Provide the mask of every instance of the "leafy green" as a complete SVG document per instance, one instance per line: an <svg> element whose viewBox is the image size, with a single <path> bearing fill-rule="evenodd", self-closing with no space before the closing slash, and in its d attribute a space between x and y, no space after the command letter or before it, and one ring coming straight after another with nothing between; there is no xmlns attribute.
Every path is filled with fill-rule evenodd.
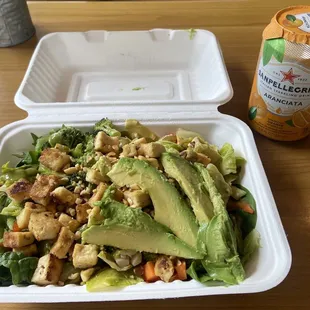
<svg viewBox="0 0 310 310"><path fill-rule="evenodd" d="M78 158L82 156L83 156L83 145L84 144L80 143L71 151L71 155L75 158Z"/></svg>
<svg viewBox="0 0 310 310"><path fill-rule="evenodd" d="M244 240L244 244L242 262L244 266L260 247L260 236L258 232L254 229L246 236L246 237Z"/></svg>
<svg viewBox="0 0 310 310"><path fill-rule="evenodd" d="M50 253L50 251L53 245L53 240L44 240L39 242L38 241L37 247L38 245L38 251L41 257L42 256L43 256L49 253Z"/></svg>
<svg viewBox="0 0 310 310"><path fill-rule="evenodd" d="M226 210L226 206L207 168L200 164L195 163L195 166L200 173L204 181L204 185L207 189L209 193L211 201L213 205L215 215L207 225L202 225L199 230L197 244L199 250L207 254L202 263L208 274L213 280L222 281L228 284L236 284L242 281L245 277L245 273L241 263L237 248L237 243L236 236L233 229L233 225L229 216Z"/></svg>
<svg viewBox="0 0 310 310"><path fill-rule="evenodd" d="M159 137L147 127L143 125L138 121L134 119L127 119L125 123L125 127L130 137L130 138L134 139L135 138L139 138L143 137L149 139L153 141L155 141L159 139Z"/></svg>
<svg viewBox="0 0 310 310"><path fill-rule="evenodd" d="M64 173L57 172L52 170L48 168L42 164L40 162L39 166L38 171L40 174L47 175L53 175L57 176L61 178L67 177L68 176Z"/></svg>
<svg viewBox="0 0 310 310"><path fill-rule="evenodd" d="M34 257L25 257L24 253L18 252L6 252L0 255L0 268L6 272L4 282L8 282L11 281L15 285L27 283L27 284L31 283L31 279L34 272L37 266L38 258ZM8 277L8 272L2 269L6 268L10 271L11 278Z"/></svg>
<svg viewBox="0 0 310 310"><path fill-rule="evenodd" d="M105 269L101 271L93 277L86 283L86 287L87 291L92 292L98 292L106 290L109 288L115 288L127 286L136 284L143 281L143 279L137 276L131 271L122 271L122 272L109 268L110 269Z"/></svg>
<svg viewBox="0 0 310 310"><path fill-rule="evenodd" d="M32 138L33 140L33 144L31 145L35 146L35 151L39 153L43 151L46 148L50 147L50 145L48 141L49 136L47 135L39 137L37 136L33 133L31 133Z"/></svg>
<svg viewBox="0 0 310 310"><path fill-rule="evenodd" d="M37 165L24 165L19 167L13 168L9 167L9 162L8 162L1 167L0 181L0 184L4 184L8 186L17 181L23 178L23 179L32 180L36 175L38 171L37 169L38 169Z"/></svg>
<svg viewBox="0 0 310 310"><path fill-rule="evenodd" d="M15 217L19 215L23 208L23 205L20 203L13 201L11 201L8 206L4 207L1 212L1 215L10 216L11 216Z"/></svg>
<svg viewBox="0 0 310 310"><path fill-rule="evenodd" d="M178 144L186 148L191 141L195 138L198 138L201 142L205 142L204 138L199 134L199 133L183 129L184 128L178 128L176 132L176 135Z"/></svg>
<svg viewBox="0 0 310 310"><path fill-rule="evenodd" d="M16 167L20 167L26 165L34 165L39 163L38 158L39 160L40 153L36 151L27 151L29 152L24 152L20 155L15 155L16 157L21 158L21 160L16 166Z"/></svg>
<svg viewBox="0 0 310 310"><path fill-rule="evenodd" d="M85 134L80 130L74 127L68 126L63 125L60 129L51 131L49 134L48 143L53 147L57 144L61 144L66 146L70 148L71 149L75 148L78 144L83 143L85 143Z"/></svg>
<svg viewBox="0 0 310 310"><path fill-rule="evenodd" d="M201 263L201 261L195 260L193 260L190 266L187 270L187 274L193 279L199 282L203 283L214 280L207 274L207 273L205 269Z"/></svg>
<svg viewBox="0 0 310 310"><path fill-rule="evenodd" d="M6 207L11 203L11 199L9 198L5 192L0 191L0 214L2 210L2 209Z"/></svg>
<svg viewBox="0 0 310 310"><path fill-rule="evenodd" d="M238 216L240 216L241 220L242 220L241 225L241 229L243 234L243 238L244 238L256 227L257 219L256 203L254 198L249 190L242 186L238 184L234 185L243 191L247 194L238 201L243 202L249 204L251 208L254 212L255 213L251 214L242 210L237 210L235 211Z"/></svg>
<svg viewBox="0 0 310 310"><path fill-rule="evenodd" d="M118 136L119 138L121 135L121 133L116 129L115 128L113 124L109 119L105 118L103 118L103 119L99 121L95 124L94 129L95 132L102 131L106 133L108 135L114 137Z"/></svg>
<svg viewBox="0 0 310 310"><path fill-rule="evenodd" d="M232 192L231 191L231 195L235 200L239 200L247 194L248 193L244 190L236 186L231 186Z"/></svg>
<svg viewBox="0 0 310 310"><path fill-rule="evenodd" d="M225 143L219 151L220 155L222 156L222 160L220 164L220 170L221 172L224 176L233 173L237 173L237 169L236 158L234 150L231 144L227 143Z"/></svg>

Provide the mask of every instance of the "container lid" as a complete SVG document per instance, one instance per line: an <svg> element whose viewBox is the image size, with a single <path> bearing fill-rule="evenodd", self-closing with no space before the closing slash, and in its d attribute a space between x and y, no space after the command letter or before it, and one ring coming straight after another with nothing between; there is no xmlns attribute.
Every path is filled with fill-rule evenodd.
<svg viewBox="0 0 310 310"><path fill-rule="evenodd" d="M283 38L288 41L303 44L310 44L310 6L292 6L279 11L274 16L271 20L270 24L266 27L263 33L263 39Z"/></svg>
<svg viewBox="0 0 310 310"><path fill-rule="evenodd" d="M118 113L126 113L133 117L137 114L151 114L153 118L173 118L173 114L187 113L192 115L210 111L216 111L218 106L225 103L231 99L233 93L219 44L213 33L205 30L186 30L155 29L147 31L101 31L53 33L42 38L35 50L22 83L15 97L16 104L31 115L72 115L99 114L106 115Z"/></svg>

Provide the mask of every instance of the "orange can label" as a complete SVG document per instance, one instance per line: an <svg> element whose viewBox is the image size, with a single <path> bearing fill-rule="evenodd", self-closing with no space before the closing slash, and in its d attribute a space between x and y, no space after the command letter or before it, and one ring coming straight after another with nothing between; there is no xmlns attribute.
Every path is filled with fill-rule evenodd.
<svg viewBox="0 0 310 310"><path fill-rule="evenodd" d="M248 115L251 125L255 130L272 139L286 141L292 141L301 139L307 136L310 131L310 7L294 7L278 12L264 32L263 37L264 38L259 58L250 98Z"/></svg>

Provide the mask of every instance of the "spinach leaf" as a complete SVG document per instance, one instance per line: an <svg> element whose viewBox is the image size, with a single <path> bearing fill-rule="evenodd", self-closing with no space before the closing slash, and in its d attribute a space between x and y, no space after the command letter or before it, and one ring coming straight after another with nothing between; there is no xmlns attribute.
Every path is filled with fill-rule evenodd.
<svg viewBox="0 0 310 310"><path fill-rule="evenodd" d="M0 282L10 282L15 285L20 284L31 283L31 279L34 272L37 266L38 261L38 257L25 257L24 253L18 252L4 252L0 257L1 278ZM8 270L10 273L10 279L8 276Z"/></svg>
<svg viewBox="0 0 310 310"><path fill-rule="evenodd" d="M251 208L254 212L252 214L244 211L240 209L236 210L236 214L241 217L241 228L244 239L256 226L257 220L257 216L256 203L254 198L249 190L242 186L238 184L235 184L236 187L246 192L246 195L242 197L239 201L242 202L247 203Z"/></svg>

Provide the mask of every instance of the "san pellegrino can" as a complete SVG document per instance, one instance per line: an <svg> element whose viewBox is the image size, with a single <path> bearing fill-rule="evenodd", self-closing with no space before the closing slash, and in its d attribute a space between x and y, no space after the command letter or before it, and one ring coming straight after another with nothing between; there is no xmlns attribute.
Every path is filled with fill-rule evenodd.
<svg viewBox="0 0 310 310"><path fill-rule="evenodd" d="M282 141L293 141L301 139L309 135L310 129L310 6L297 6L284 9L275 14L270 23L265 29L263 33L263 40L256 70L249 102L248 118L251 126L258 132L272 139Z"/></svg>

